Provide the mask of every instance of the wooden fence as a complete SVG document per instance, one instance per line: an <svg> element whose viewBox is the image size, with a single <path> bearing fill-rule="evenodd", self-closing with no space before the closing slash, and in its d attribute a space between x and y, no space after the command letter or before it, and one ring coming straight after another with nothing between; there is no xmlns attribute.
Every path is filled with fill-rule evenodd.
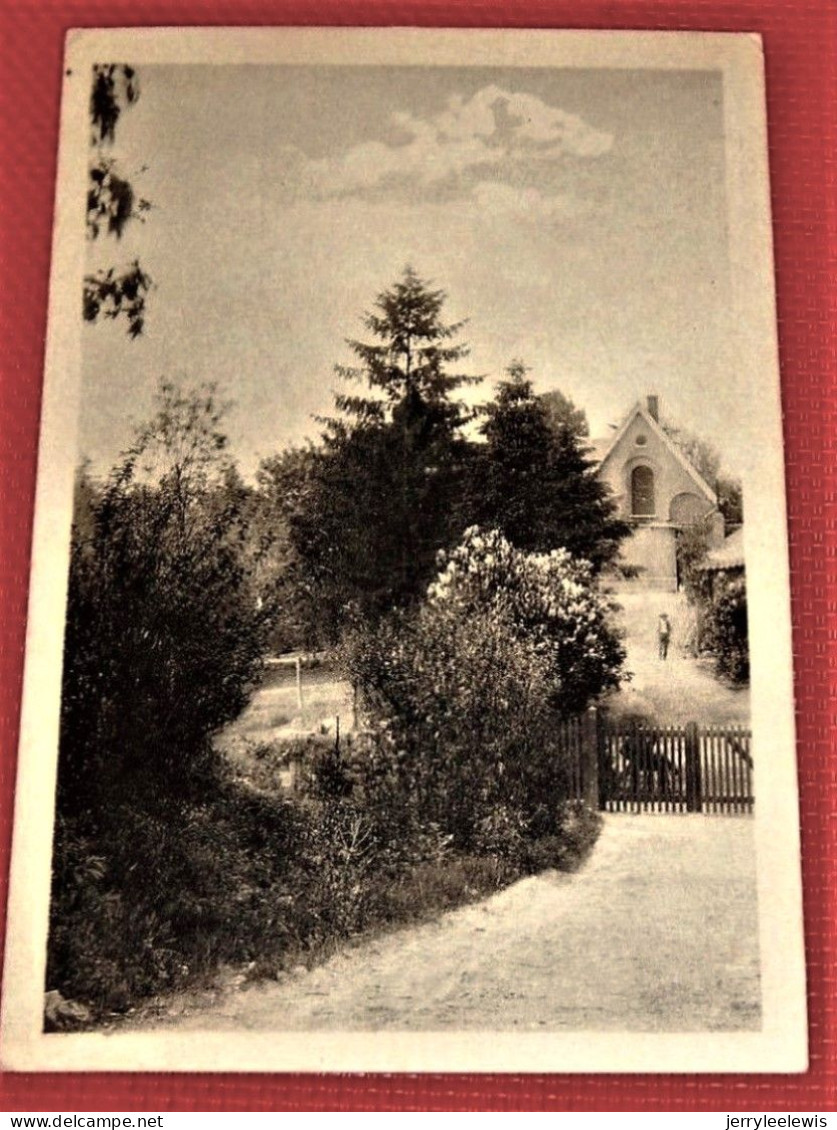
<svg viewBox="0 0 837 1130"><path fill-rule="evenodd" d="M673 726L613 718L594 708L582 717L561 722L559 733L561 746L571 766L572 795L606 811L701 812L713 814L742 814L754 811L753 770L750 730L740 725L704 726L696 722Z"/></svg>

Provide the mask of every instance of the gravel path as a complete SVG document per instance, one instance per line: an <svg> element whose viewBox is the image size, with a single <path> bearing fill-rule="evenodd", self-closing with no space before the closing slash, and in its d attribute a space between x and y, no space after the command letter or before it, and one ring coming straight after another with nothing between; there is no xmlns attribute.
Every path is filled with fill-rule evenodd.
<svg viewBox="0 0 837 1130"><path fill-rule="evenodd" d="M703 724L748 723L750 716L749 687L732 687L714 674L712 661L708 658L697 660L688 652L688 641L694 630L694 614L684 595L638 590L615 591L614 599L622 608L620 619L624 631L627 654L626 666L633 676L611 700L611 708L618 713L648 714L661 724L679 724L697 720ZM657 624L660 612L668 612L672 627L671 645L666 661L660 660L658 653Z"/></svg>
<svg viewBox="0 0 837 1130"><path fill-rule="evenodd" d="M435 922L362 943L313 970L229 991L205 1007L169 1005L165 1016L146 1016L141 1027L173 1025L181 1029L290 1030L434 1030L455 1029L696 1031L758 1028L760 1020L753 822L749 818L610 814L590 862L574 877L549 873L522 881L482 903L448 913Z"/></svg>

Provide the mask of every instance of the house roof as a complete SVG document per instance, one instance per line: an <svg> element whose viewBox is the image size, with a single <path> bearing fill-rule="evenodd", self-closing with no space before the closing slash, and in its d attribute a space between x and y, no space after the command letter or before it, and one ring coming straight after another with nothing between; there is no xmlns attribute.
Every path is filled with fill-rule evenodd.
<svg viewBox="0 0 837 1130"><path fill-rule="evenodd" d="M701 475L691 462L671 439L658 422L648 411L646 406L639 400L628 413L613 437L609 437L605 451L600 460L600 468L604 466L615 450L631 424L637 416L641 417L646 426L658 437L674 458L684 469L700 490L713 505L717 505L717 497L715 492ZM594 441L592 446L597 447L601 441Z"/></svg>
<svg viewBox="0 0 837 1130"><path fill-rule="evenodd" d="M699 568L705 571L715 571L739 568L743 568L745 564L744 553L743 528L740 528L728 536L721 545L707 553L706 558Z"/></svg>

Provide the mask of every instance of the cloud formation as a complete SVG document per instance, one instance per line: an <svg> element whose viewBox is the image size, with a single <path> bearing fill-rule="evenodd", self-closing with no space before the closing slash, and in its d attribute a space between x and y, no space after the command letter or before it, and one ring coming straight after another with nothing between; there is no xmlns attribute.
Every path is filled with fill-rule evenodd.
<svg viewBox="0 0 837 1130"><path fill-rule="evenodd" d="M403 111L392 113L391 124L406 139L391 144L380 141L365 142L336 157L305 161L302 171L305 191L321 199L352 195L388 187L410 186L428 189L434 186L469 187L475 175L492 170L499 173L569 158L593 159L611 150L613 136L595 129L581 118L549 105L533 95L506 91L491 84L467 99L454 95L442 112L425 119Z"/></svg>
<svg viewBox="0 0 837 1130"><path fill-rule="evenodd" d="M580 208L579 204L570 198L560 195L544 195L536 187L517 187L496 181L481 181L475 185L470 199L476 207L480 215L491 217L528 217L532 219L545 218L570 218L579 214Z"/></svg>

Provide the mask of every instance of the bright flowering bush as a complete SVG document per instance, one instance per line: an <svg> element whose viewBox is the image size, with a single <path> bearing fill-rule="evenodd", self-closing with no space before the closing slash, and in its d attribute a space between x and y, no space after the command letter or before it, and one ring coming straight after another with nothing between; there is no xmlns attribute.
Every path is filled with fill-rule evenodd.
<svg viewBox="0 0 837 1130"><path fill-rule="evenodd" d="M567 797L568 771L556 742L557 718L583 710L597 695L617 686L625 654L587 565L562 550L535 556L514 549L496 530L484 533L475 527L467 530L459 547L440 558L441 571L417 612L392 616L372 634L359 633L349 645L349 671L361 694L375 737L365 776L366 801L387 820L389 835L410 835L409 825L434 823L460 847L475 850L498 839L497 818L516 833L508 838L509 851L519 852L521 838L554 834L559 804Z"/></svg>
<svg viewBox="0 0 837 1130"><path fill-rule="evenodd" d="M449 554L440 554L442 571L428 591L428 606L438 609L448 608L464 619L484 610L507 620L518 637L533 644L537 656L545 662L548 673L550 704L564 716L581 712L594 698L618 686L625 652L609 621L609 609L594 581L591 565L561 548L542 554L527 554L516 549L498 532L466 529L461 545Z"/></svg>

